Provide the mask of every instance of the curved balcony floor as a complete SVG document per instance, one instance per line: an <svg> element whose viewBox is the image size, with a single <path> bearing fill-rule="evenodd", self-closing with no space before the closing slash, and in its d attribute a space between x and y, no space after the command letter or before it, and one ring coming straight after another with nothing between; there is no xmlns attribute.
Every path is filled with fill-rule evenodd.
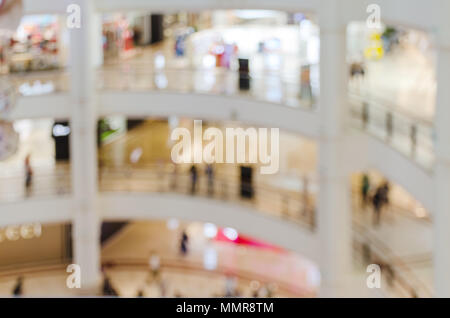
<svg viewBox="0 0 450 318"><path fill-rule="evenodd" d="M243 232L298 252L313 260L317 260L317 237L306 229L314 227L313 207L314 197L309 199L311 206L305 210L304 194L262 185L255 186L256 197L250 200L240 197L239 182L233 178L217 176L214 182L214 190L211 194L208 190L208 179L200 176L195 193L191 193L191 181L189 175L180 171L176 176L171 169L166 170L156 166L143 168L123 167L105 167L101 169L100 188L102 192L100 198L100 209L105 220L136 220L178 218L183 220L211 222L224 226L231 226ZM370 208L361 211L358 197L354 194L354 226L356 242L370 244L377 259L390 264L401 278L408 282L408 287L417 291L420 296L429 296L432 290L431 285L432 225L430 221L420 219L411 211L401 206L392 206L383 212L381 225L377 228L372 225L372 212ZM38 221L54 222L69 219L71 215L66 213L68 201L64 199L42 200L31 198L23 203L4 205L8 222L14 219L16 223Z"/></svg>
<svg viewBox="0 0 450 318"><path fill-rule="evenodd" d="M140 290L147 297L174 297L179 294L185 297L219 297L225 294L227 277L236 277L237 289L242 297L252 297L253 293L251 281L258 281L261 286L274 286L272 297L313 297L317 289L317 282L310 282L310 278L316 274L317 270L314 264L293 253L272 246L258 247L246 245L239 245L229 242L205 238L201 223L193 223L179 224L189 233L188 255L181 256L178 249L179 231L168 229L165 221L142 222L130 222L102 246L102 263L104 272L110 280L113 287L121 297L136 297ZM14 268L0 271L0 295L9 296L19 275L25 278L23 288L25 296L76 296L77 291L66 287L67 274L65 270L66 264L30 265L23 268ZM150 272L148 261L150 254L160 256L160 274L157 280ZM165 293L161 294L160 282L164 281ZM212 263L204 262L213 259Z"/></svg>

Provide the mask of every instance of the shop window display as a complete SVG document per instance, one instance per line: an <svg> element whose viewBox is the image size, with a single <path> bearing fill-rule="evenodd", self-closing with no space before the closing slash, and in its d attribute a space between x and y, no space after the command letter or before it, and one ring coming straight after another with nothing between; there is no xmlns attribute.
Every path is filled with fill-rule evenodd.
<svg viewBox="0 0 450 318"><path fill-rule="evenodd" d="M51 15L41 15L37 16L24 16L19 27L15 32L2 31L0 38L0 64L2 73L26 72L30 71L49 70L59 68L59 25L56 17Z"/></svg>

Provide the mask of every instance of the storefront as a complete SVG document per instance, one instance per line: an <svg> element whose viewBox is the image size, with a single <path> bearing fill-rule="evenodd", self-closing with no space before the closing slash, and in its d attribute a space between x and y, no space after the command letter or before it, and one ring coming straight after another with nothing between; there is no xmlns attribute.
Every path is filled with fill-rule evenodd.
<svg viewBox="0 0 450 318"><path fill-rule="evenodd" d="M131 23L129 19L127 19L126 15L118 14L112 14L110 15L105 15L103 21L103 41L104 57L107 58L123 57L128 56L133 52L135 46L134 41L135 34Z"/></svg>
<svg viewBox="0 0 450 318"><path fill-rule="evenodd" d="M57 17L53 15L34 15L30 16L24 16L16 32L4 30L0 32L0 64L2 73L15 72L23 72L55 69L60 67L59 26Z"/></svg>

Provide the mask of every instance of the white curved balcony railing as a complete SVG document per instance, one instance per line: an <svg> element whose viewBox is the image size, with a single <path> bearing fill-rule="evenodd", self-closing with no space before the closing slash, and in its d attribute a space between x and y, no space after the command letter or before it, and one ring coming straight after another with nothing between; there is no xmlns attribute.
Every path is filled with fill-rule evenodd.
<svg viewBox="0 0 450 318"><path fill-rule="evenodd" d="M69 195L71 192L71 181L70 166L66 164L59 164L53 169L34 169L34 173L32 177L32 183L28 189L25 185L26 179L24 173L5 174L0 176L0 202L15 202L33 198L51 198L57 196Z"/></svg>
<svg viewBox="0 0 450 318"><path fill-rule="evenodd" d="M14 108L16 99L15 85L9 82L3 81L2 82L0 78L0 119L1 119Z"/></svg>
<svg viewBox="0 0 450 318"><path fill-rule="evenodd" d="M296 76L269 72L260 74L250 74L250 87L247 91L239 89L239 72L222 69L168 69L154 70L144 67L137 67L126 69L118 67L105 67L99 72L98 89L108 91L128 91L132 92L153 91L163 91L179 93L193 93L232 96L250 98L267 102L276 103L292 107L313 108L313 97L301 96L301 87Z"/></svg>
<svg viewBox="0 0 450 318"><path fill-rule="evenodd" d="M55 70L53 71L30 72L26 73L16 73L7 75L7 79L14 85L18 96L24 96L22 97L52 94L56 94L69 91L69 78L68 73L64 70Z"/></svg>
<svg viewBox="0 0 450 318"><path fill-rule="evenodd" d="M385 102L378 100L371 96L366 96L354 91L349 92L351 118L353 125L382 140L404 155L418 164L428 170L432 167L434 158L433 139L433 124L427 120L415 117L394 107L387 106Z"/></svg>
<svg viewBox="0 0 450 318"><path fill-rule="evenodd" d="M193 192L190 171L177 171L173 165L159 166L146 166L115 166L103 167L100 171L100 190L104 192L172 192L187 195L204 197L242 204L251 207L256 211L287 220L305 226L310 229L314 229L314 200L312 196L303 193L280 188L260 183L256 184L252 187L248 185L243 185L244 190L253 191L254 195L250 200L241 196L241 186L239 180L228 175L219 173L214 176L212 188L208 187L208 177L202 174L198 175L195 191Z"/></svg>
<svg viewBox="0 0 450 318"><path fill-rule="evenodd" d="M256 280L264 284L276 283L277 287L277 291L283 295L289 295L301 298L315 296L315 291L306 288L302 288L294 282L286 282L277 277L273 277L268 273L263 274L253 271L232 268L229 266L221 266L220 263L216 269L210 269L206 270L201 262L184 259L182 263L178 258L168 258L161 259L161 265L160 269L162 272L172 270L179 272L190 273L195 273L205 275L219 275L225 277L230 276L235 277L240 281L246 282L247 286L252 280ZM148 271L148 260L145 258L116 258L108 258L102 257L102 265L106 272L112 273L116 270L140 270L146 272Z"/></svg>
<svg viewBox="0 0 450 318"><path fill-rule="evenodd" d="M253 208L253 210L303 226L311 230L315 230L315 196L311 194L307 195L300 191L294 191L268 185L261 182L256 183L253 188L254 194L252 199L242 198L241 193L241 185L238 177L218 172L214 178L212 192L208 185L208 177L202 174L198 176L196 191L192 191L191 177L188 171L175 170L173 165L143 165L137 166L122 165L118 166L104 166L99 168L99 188L101 192L116 193L165 193L169 192L194 197L202 197L241 204ZM369 231L369 224L363 222L355 214L353 221L354 258L360 263L374 263L383 265L387 272L391 274L385 285L396 295L424 297L430 297L432 293L429 286L418 279L408 266L380 238ZM53 174L47 173L36 174L33 179L32 187L27 191L24 186L25 176L5 176L0 178L0 201L18 201L29 199L66 195L71 193L70 168L66 165L61 165ZM363 213L355 202L359 202L358 195L354 192L354 213ZM414 212L402 211L403 217L414 217ZM248 186L244 185L244 189L248 191ZM429 224L429 219L423 220Z"/></svg>
<svg viewBox="0 0 450 318"><path fill-rule="evenodd" d="M279 188L259 183L254 186L254 198L250 200L240 197L241 186L238 178L225 174L215 175L212 193L208 191L208 179L206 175L198 175L196 192L192 192L192 185L190 176L188 171L176 171L172 165L162 166L154 165L138 166L134 167L125 165L105 167L101 169L100 185L101 191L112 192L175 192L185 195L207 197L218 200L235 202L253 207L257 211L308 227L313 230L315 229L315 196ZM385 285L392 294L408 297L431 297L432 292L428 286L420 280L412 270L380 238L371 234L366 226L371 226L353 217L353 226L354 257L360 262L370 261L381 265L391 273ZM393 203L395 211L400 210L404 217L414 218L413 212L404 211ZM355 213L361 213L356 205L353 209ZM358 194L353 194L356 202ZM367 255L367 247L370 252Z"/></svg>
<svg viewBox="0 0 450 318"><path fill-rule="evenodd" d="M274 298L280 295L294 297L314 297L316 293L314 290L303 288L294 282L287 282L282 280L267 273L263 274L253 271L232 268L229 266L219 266L215 269L205 269L204 264L194 261L184 259L182 263L177 259L165 257L161 259L160 272L171 272L182 273L187 276L192 275L204 275L207 277L219 277L223 278L231 276L235 277L241 282L245 282L245 286L250 286L251 281L256 280L263 284L276 284L277 288ZM63 258L44 262L39 261L8 267L0 266L0 283L11 282L16 282L18 277L22 277L26 280L30 278L48 279L65 278L67 266L73 262L70 258ZM139 272L148 273L148 258L122 258L116 257L110 258L102 257L101 264L105 274L111 278L116 272L139 273ZM61 296L61 292L57 287L54 291L51 287L46 289L44 296L35 291L29 291L26 296L36 297L57 296ZM121 295L119 285L113 285L119 297L130 297L130 295ZM71 289L64 289L64 297L78 295L75 293L70 293ZM59 295L53 295L55 291Z"/></svg>
<svg viewBox="0 0 450 318"><path fill-rule="evenodd" d="M366 266L370 264L376 264L380 266L383 273L382 277L383 281L383 289L390 293L397 296L417 298L428 298L433 296L432 291L429 285L422 281L403 260L394 253L387 242L385 242L371 234L363 223L354 218L352 227L353 231L353 240L354 258L357 263ZM431 260L431 255L424 255L427 261Z"/></svg>
<svg viewBox="0 0 450 318"><path fill-rule="evenodd" d="M174 165L167 165L162 167L154 165L136 167L128 166L102 167L99 171L99 192L169 192L206 197L243 204L261 212L306 226L310 229L314 229L314 200L313 196L306 197L304 193L289 190L263 184L258 184L253 187L254 195L252 199L242 198L240 194L240 185L238 180L223 174L219 174L214 177L213 192L208 191L208 179L205 175L199 174L196 191L192 193L190 176L188 171L174 173ZM39 172L38 168L33 176L31 186L27 189L25 185L25 176L23 173L0 176L0 202L18 202L29 199L56 197L71 194L71 181L70 166L62 164L57 166L54 171L47 171Z"/></svg>
<svg viewBox="0 0 450 318"><path fill-rule="evenodd" d="M288 74L276 72L268 72L251 74L249 91L239 89L239 72L222 69L189 69L185 68L156 70L146 65L136 65L125 68L119 65L103 66L98 72L97 88L102 91L143 92L149 91L205 94L248 98L290 107L313 110L315 103L315 95L318 89L313 87L311 91L302 92L302 88L297 73ZM434 160L433 137L433 127L432 122L414 116L403 111L396 107L374 97L352 89L349 93L351 116L351 121L353 125L380 139L427 170L431 169ZM43 72L9 75L19 94L23 96L32 96L64 92L69 89L69 77L66 71Z"/></svg>
<svg viewBox="0 0 450 318"><path fill-rule="evenodd" d="M252 98L268 102L277 103L292 107L312 108L313 104L312 97L302 97L300 84L296 74L288 75L275 72L268 72L260 74L251 74L250 88L246 90L239 90L239 74L235 71L220 69L167 69L155 70L145 66L125 69L115 66L106 66L98 70L98 90L139 92L146 91L163 91L179 93L192 93L234 96ZM21 96L34 96L59 93L69 91L69 73L61 69L56 71L20 73L7 75L8 80L15 86L17 93Z"/></svg>

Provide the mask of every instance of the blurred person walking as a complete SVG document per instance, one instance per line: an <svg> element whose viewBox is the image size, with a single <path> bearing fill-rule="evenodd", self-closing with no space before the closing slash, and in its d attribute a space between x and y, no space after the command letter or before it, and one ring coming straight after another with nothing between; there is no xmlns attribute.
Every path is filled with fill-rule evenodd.
<svg viewBox="0 0 450 318"><path fill-rule="evenodd" d="M236 292L237 282L236 278L232 276L228 276L226 277L225 286L225 297L234 297L236 296Z"/></svg>
<svg viewBox="0 0 450 318"><path fill-rule="evenodd" d="M388 181L385 181L381 187L382 197L382 205L387 208L389 204L390 200L389 199L390 185Z"/></svg>
<svg viewBox="0 0 450 318"><path fill-rule="evenodd" d="M113 287L111 283L109 278L105 275L103 283L103 296L118 296L118 294Z"/></svg>
<svg viewBox="0 0 450 318"><path fill-rule="evenodd" d="M381 211L384 203L383 199L384 201L383 187L378 187L372 199L373 209L374 214L373 217L373 225L375 226L379 226L381 217Z"/></svg>
<svg viewBox="0 0 450 318"><path fill-rule="evenodd" d="M213 168L211 164L209 164L206 166L205 173L207 175L208 185L208 195L211 196L213 195L214 191L214 172Z"/></svg>
<svg viewBox="0 0 450 318"><path fill-rule="evenodd" d="M196 190L198 176L198 172L196 166L194 165L192 165L189 171L190 171L191 181L191 194L195 194Z"/></svg>
<svg viewBox="0 0 450 318"><path fill-rule="evenodd" d="M25 158L24 164L25 168L25 186L27 194L28 196L31 189L32 182L33 172L30 161L30 154L28 154Z"/></svg>
<svg viewBox="0 0 450 318"><path fill-rule="evenodd" d="M187 255L188 251L188 244L189 238L185 230L184 229L181 236L180 245L180 251L183 256Z"/></svg>
<svg viewBox="0 0 450 318"><path fill-rule="evenodd" d="M173 166L172 172L171 185L171 189L172 191L176 191L177 190L178 174L178 166L179 165L175 164Z"/></svg>
<svg viewBox="0 0 450 318"><path fill-rule="evenodd" d="M13 289L13 295L14 297L18 297L22 296L23 292L23 277L19 276L15 285Z"/></svg>
<svg viewBox="0 0 450 318"><path fill-rule="evenodd" d="M353 79L357 79L360 81L362 81L365 75L365 68L363 64L364 63L357 62L355 62L350 65L350 77L353 81Z"/></svg>
<svg viewBox="0 0 450 318"><path fill-rule="evenodd" d="M369 176L367 174L363 174L362 178L361 187L361 204L363 209L365 209L369 200L370 182Z"/></svg>

